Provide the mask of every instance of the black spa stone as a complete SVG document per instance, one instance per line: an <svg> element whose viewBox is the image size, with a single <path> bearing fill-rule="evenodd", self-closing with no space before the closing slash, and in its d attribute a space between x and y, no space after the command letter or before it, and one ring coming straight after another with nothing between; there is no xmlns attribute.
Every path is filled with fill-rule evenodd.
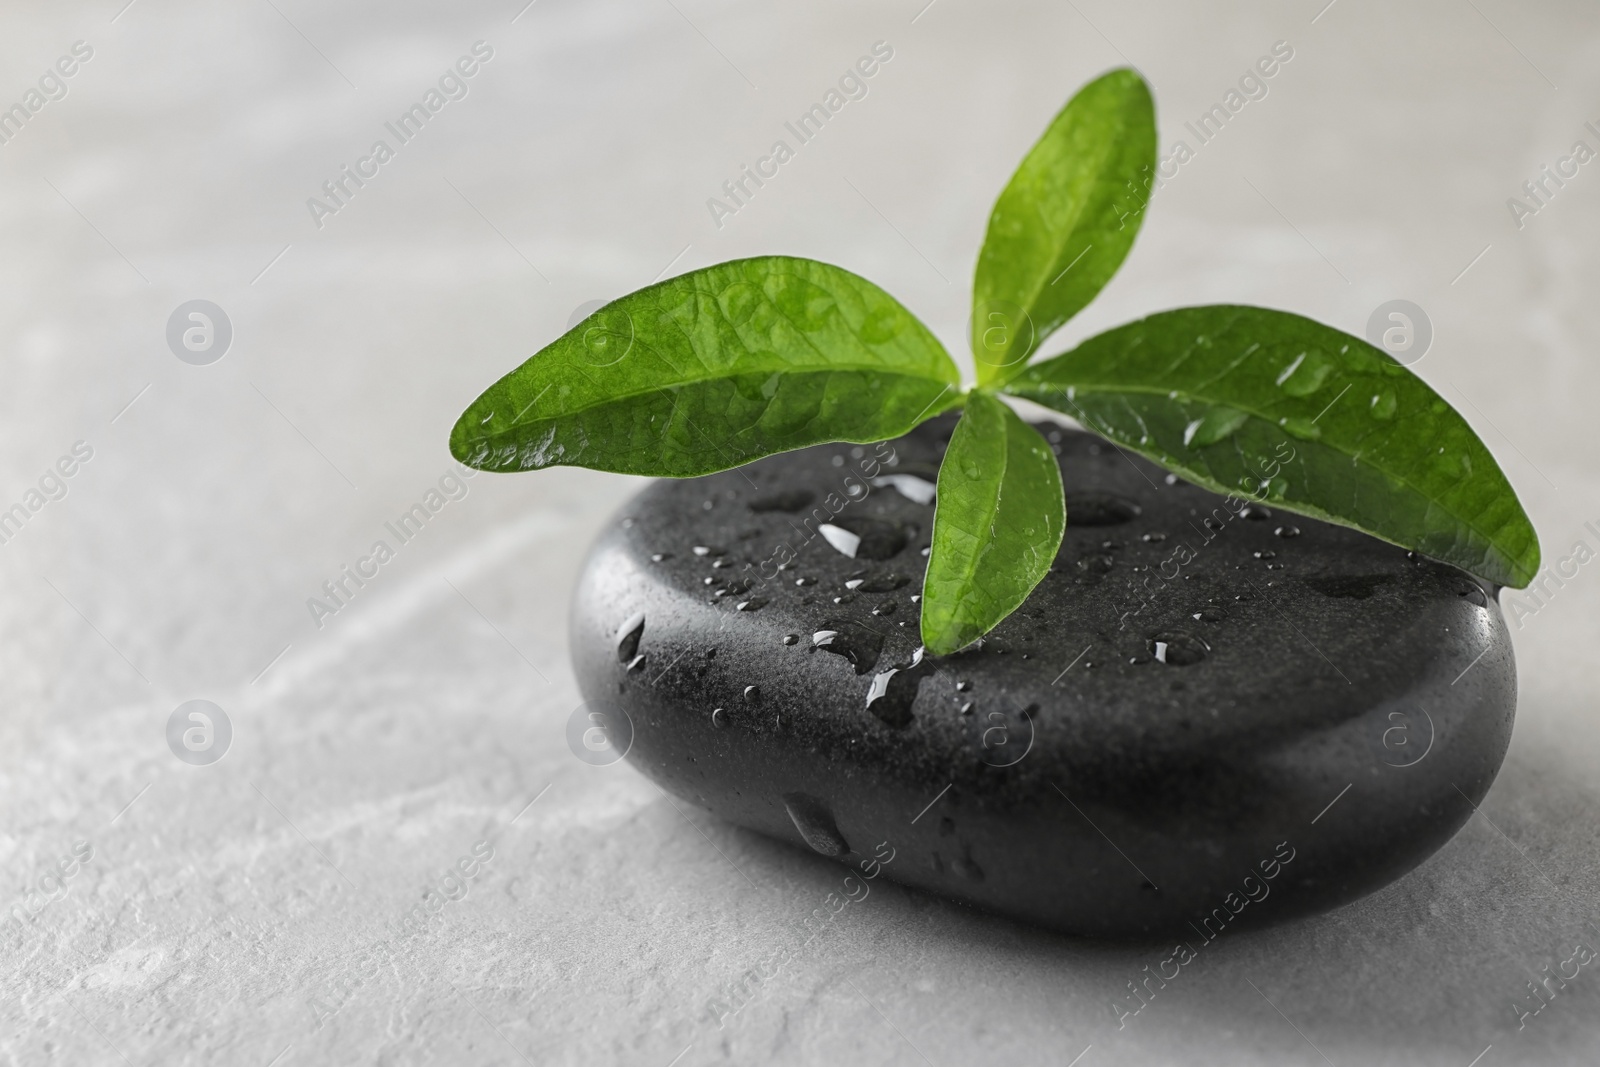
<svg viewBox="0 0 1600 1067"><path fill-rule="evenodd" d="M1058 450L1068 498L1068 529L1054 568L1028 601L975 648L938 659L919 652L918 601L933 517L931 490L954 420L944 417L889 445L815 447L707 478L651 483L600 537L581 576L570 625L575 666L586 702L627 712L634 730L629 760L665 790L722 818L855 866L894 849L885 877L994 912L1075 934L1116 938L1182 934L1193 944L1229 928L1337 907L1400 877L1449 840L1490 786L1510 741L1515 700L1515 661L1494 591L1464 573L1351 530L1218 497L1082 432L1040 426Z"/></svg>

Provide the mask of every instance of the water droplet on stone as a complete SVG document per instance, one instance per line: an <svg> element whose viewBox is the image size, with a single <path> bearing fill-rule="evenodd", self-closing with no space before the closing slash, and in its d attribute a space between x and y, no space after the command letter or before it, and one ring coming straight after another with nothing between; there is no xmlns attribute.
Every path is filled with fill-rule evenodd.
<svg viewBox="0 0 1600 1067"><path fill-rule="evenodd" d="M963 680L956 683L956 689L960 692L965 692L970 690L972 686L970 681Z"/></svg>
<svg viewBox="0 0 1600 1067"><path fill-rule="evenodd" d="M1296 526L1290 525L1278 526L1274 531L1275 535L1281 538L1293 538L1300 536L1300 529Z"/></svg>
<svg viewBox="0 0 1600 1067"><path fill-rule="evenodd" d="M782 797L786 810L805 843L823 856L838 857L850 851L850 847L839 831L833 816L826 803L819 799L803 793L787 793Z"/></svg>
<svg viewBox="0 0 1600 1067"><path fill-rule="evenodd" d="M633 657L631 661L627 664L627 671L634 672L642 668L646 661L646 657L643 653Z"/></svg>
<svg viewBox="0 0 1600 1067"><path fill-rule="evenodd" d="M965 715L969 715L973 712L975 705L973 701L965 701L960 708L960 714Z"/></svg>
<svg viewBox="0 0 1600 1067"><path fill-rule="evenodd" d="M761 697L761 692L759 686L755 685L745 687L743 694L746 701L750 703L756 703L760 701Z"/></svg>
<svg viewBox="0 0 1600 1067"><path fill-rule="evenodd" d="M1142 510L1136 502L1116 494L1096 492L1068 493L1065 498L1069 527L1100 527L1124 524L1139 516Z"/></svg>
<svg viewBox="0 0 1600 1067"><path fill-rule="evenodd" d="M872 593L884 593L897 591L910 583L910 578L894 572L886 572L875 574L870 574L853 586L863 592Z"/></svg>
<svg viewBox="0 0 1600 1067"><path fill-rule="evenodd" d="M1276 558L1276 552L1269 550L1259 550L1252 553L1253 557L1259 560L1270 560Z"/></svg>
<svg viewBox="0 0 1600 1067"><path fill-rule="evenodd" d="M650 558L654 562L662 562L672 558L671 554L667 553L653 553Z"/></svg>
<svg viewBox="0 0 1600 1067"><path fill-rule="evenodd" d="M1180 481L1177 475L1169 473L1164 476L1164 483L1169 486L1175 486Z"/></svg>
<svg viewBox="0 0 1600 1067"><path fill-rule="evenodd" d="M750 511L757 513L764 513L776 511L790 513L798 512L811 505L815 499L815 494L805 489L789 489L767 494L751 500L748 505Z"/></svg>
<svg viewBox="0 0 1600 1067"><path fill-rule="evenodd" d="M752 597L746 600L736 603L736 610L742 612L754 612L765 606L768 602L765 598L757 597Z"/></svg>
<svg viewBox="0 0 1600 1067"><path fill-rule="evenodd" d="M817 530L831 546L847 557L871 560L886 560L899 553L906 545L906 534L899 526L881 520L851 517L838 519L833 523L820 524Z"/></svg>
<svg viewBox="0 0 1600 1067"><path fill-rule="evenodd" d="M717 708L712 711L711 720L714 727L719 729L726 728L729 724L729 717L724 708Z"/></svg>
<svg viewBox="0 0 1600 1067"><path fill-rule="evenodd" d="M614 636L615 646L619 662L627 662L636 656L646 620L645 612L637 612L626 619L617 629Z"/></svg>
<svg viewBox="0 0 1600 1067"><path fill-rule="evenodd" d="M1239 513L1240 517L1255 521L1262 521L1269 520L1274 516L1271 510L1259 504L1251 504L1243 508Z"/></svg>
<svg viewBox="0 0 1600 1067"><path fill-rule="evenodd" d="M1391 581L1391 576L1383 574L1371 575L1340 575L1309 578L1305 582L1319 593L1329 597L1364 600L1370 598L1380 586L1387 584Z"/></svg>
<svg viewBox="0 0 1600 1067"><path fill-rule="evenodd" d="M937 483L909 474L893 474L872 479L873 487L892 487L903 496L917 504L925 506L932 503L936 495Z"/></svg>
<svg viewBox="0 0 1600 1067"><path fill-rule="evenodd" d="M969 856L952 861L951 868L958 875L970 881L977 882L982 882L985 877L984 870Z"/></svg>
<svg viewBox="0 0 1600 1067"><path fill-rule="evenodd" d="M719 556L723 554L721 550L711 546L697 545L691 549L696 557Z"/></svg>
<svg viewBox="0 0 1600 1067"><path fill-rule="evenodd" d="M816 580L815 578L807 577L797 577L793 583L797 586L802 587L815 584Z"/></svg>
<svg viewBox="0 0 1600 1067"><path fill-rule="evenodd" d="M799 634L787 634L782 638L782 643L787 646L792 646L798 643L799 638Z"/></svg>
<svg viewBox="0 0 1600 1067"><path fill-rule="evenodd" d="M817 528L826 541L839 552L851 558L855 558L861 541L858 535L842 528L831 524L822 524Z"/></svg>
<svg viewBox="0 0 1600 1067"><path fill-rule="evenodd" d="M1148 543L1159 543L1164 542L1167 538L1167 534L1160 532L1147 532L1140 537L1142 541Z"/></svg>
<svg viewBox="0 0 1600 1067"><path fill-rule="evenodd" d="M894 601L886 601L872 609L872 614L876 616L886 616L894 614L897 609L897 607Z"/></svg>
<svg viewBox="0 0 1600 1067"><path fill-rule="evenodd" d="M866 699L866 708L888 725L898 727L906 726L912 720L912 706L922 679L926 673L923 662L924 650L919 647L914 653L910 663L877 674L872 680Z"/></svg>
<svg viewBox="0 0 1600 1067"><path fill-rule="evenodd" d="M857 674L864 674L875 667L882 650L883 638L881 634L848 620L824 621L823 627L812 635L813 646L846 658L854 667Z"/></svg>
<svg viewBox="0 0 1600 1067"><path fill-rule="evenodd" d="M1183 631L1172 630L1156 634L1150 640L1150 650L1158 661L1171 666L1184 666L1196 664L1203 660L1209 651L1209 645L1199 637Z"/></svg>

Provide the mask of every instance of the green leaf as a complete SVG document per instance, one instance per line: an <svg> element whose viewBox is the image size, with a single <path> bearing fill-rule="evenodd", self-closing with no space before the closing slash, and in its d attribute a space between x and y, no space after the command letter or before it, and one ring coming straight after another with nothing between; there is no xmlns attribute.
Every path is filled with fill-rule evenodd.
<svg viewBox="0 0 1600 1067"><path fill-rule="evenodd" d="M951 653L982 636L1018 607L1049 570L1061 543L1067 518L1059 466L1048 443L1001 401L982 392L972 392L938 473L937 498L929 561L924 582L921 627L923 644L936 656Z"/></svg>
<svg viewBox="0 0 1600 1067"><path fill-rule="evenodd" d="M883 290L848 271L816 261L773 256L727 262L652 285L604 306L489 388L462 415L451 432L451 453L462 462L483 470L510 471L569 465L637 475L688 477L729 469L770 454L828 441L870 442L892 438L959 402L959 373L940 343L913 315Z"/></svg>
<svg viewBox="0 0 1600 1067"><path fill-rule="evenodd" d="M1153 104L1147 85L1135 71L1119 68L1080 89L1021 163L994 206L975 274L971 341L980 386L1013 378L1041 342L1092 300L1121 266L1141 224L1154 179L1156 134Z"/></svg>
<svg viewBox="0 0 1600 1067"><path fill-rule="evenodd" d="M1209 306L1164 312L1096 336L1064 355L1030 366L1007 390L1074 416L1087 427L1216 492L1246 494L1284 509L1351 526L1505 585L1525 587L1538 570L1540 555L1536 533L1499 466L1465 420L1413 372L1365 341L1295 314L1244 306Z"/></svg>

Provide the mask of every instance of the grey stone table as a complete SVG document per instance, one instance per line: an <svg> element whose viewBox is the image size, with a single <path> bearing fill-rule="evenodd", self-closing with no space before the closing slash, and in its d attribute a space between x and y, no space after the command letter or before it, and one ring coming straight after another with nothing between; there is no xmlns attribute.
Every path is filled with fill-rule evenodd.
<svg viewBox="0 0 1600 1067"><path fill-rule="evenodd" d="M1600 631L1600 567L1568 557L1600 527L1591 407L1600 385L1600 164L1572 162L1575 141L1600 149L1600 13L1574 0L1014 3L920 0L778 8L696 0L320 5L301 0L92 0L0 13L0 104L18 103L0 144L0 508L22 505L0 542L0 861L8 910L0 939L0 1062L15 1064L588 1063L1437 1064L1590 1063L1600 1052L1600 976L1585 968L1534 1016L1529 981L1599 938L1600 780L1593 669ZM1128 266L1060 343L1164 306L1225 300L1290 307L1359 333L1379 304L1402 297L1426 309L1434 339L1418 370L1478 427L1523 495L1558 574L1511 612L1522 677L1518 728L1503 775L1462 834L1410 876L1350 908L1281 928L1221 938L1121 1028L1113 1005L1164 949L1080 943L882 884L805 945L802 921L838 884L837 866L731 828L660 794L627 767L582 764L563 741L577 697L565 656L565 601L586 545L636 485L580 471L456 480L443 443L454 416L484 385L562 329L577 306L727 257L781 251L837 261L888 286L961 353L968 283L989 204L1013 165L1058 106L1087 78L1120 62L1139 66L1158 90L1164 155L1183 139ZM763 184L732 202L724 190L880 40L893 56ZM1203 144L1190 130L1277 41L1291 54ZM200 764L176 758L167 723L188 700L213 702L211 733L181 713ZM210 327L173 312L194 299L216 304ZM388 528L420 502L429 519L400 538Z"/></svg>

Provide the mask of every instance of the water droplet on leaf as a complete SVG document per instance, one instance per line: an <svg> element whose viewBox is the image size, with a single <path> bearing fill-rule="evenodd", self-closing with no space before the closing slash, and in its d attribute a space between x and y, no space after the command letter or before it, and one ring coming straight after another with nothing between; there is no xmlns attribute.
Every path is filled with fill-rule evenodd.
<svg viewBox="0 0 1600 1067"><path fill-rule="evenodd" d="M1279 419L1279 425L1288 434L1301 440L1318 440L1321 435L1321 428L1311 419L1299 416L1287 416Z"/></svg>
<svg viewBox="0 0 1600 1067"><path fill-rule="evenodd" d="M1320 354L1307 351L1299 354L1278 376L1275 382L1286 395L1298 398L1309 396L1320 389L1334 368L1333 364Z"/></svg>
<svg viewBox="0 0 1600 1067"><path fill-rule="evenodd" d="M1185 427L1183 438L1185 446L1202 447L1222 441L1236 433L1249 419L1247 413L1228 407L1219 405L1211 408L1200 418L1192 421Z"/></svg>
<svg viewBox="0 0 1600 1067"><path fill-rule="evenodd" d="M1396 413L1397 405L1397 399L1393 389L1384 388L1372 397L1370 403L1370 412L1373 417L1381 421L1390 421Z"/></svg>

